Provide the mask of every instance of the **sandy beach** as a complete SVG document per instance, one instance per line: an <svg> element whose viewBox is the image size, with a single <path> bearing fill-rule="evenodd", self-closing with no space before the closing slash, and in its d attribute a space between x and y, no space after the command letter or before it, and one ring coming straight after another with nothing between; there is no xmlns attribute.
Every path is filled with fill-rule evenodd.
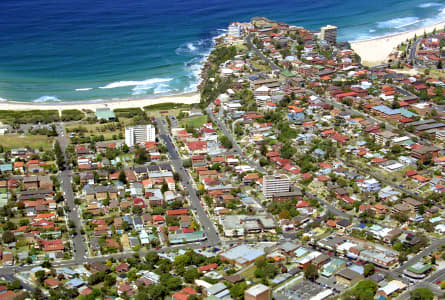
<svg viewBox="0 0 445 300"><path fill-rule="evenodd" d="M117 100L102 100L92 101L70 102L50 102L44 103L22 102L18 102L10 101L0 102L0 110L60 110L58 111L69 109L86 109L94 111L98 108L103 108L107 107L111 109L124 108L144 107L145 106L164 103L173 103L192 104L200 102L200 94L196 92L188 93L168 96L148 98L139 99Z"/></svg>
<svg viewBox="0 0 445 300"><path fill-rule="evenodd" d="M429 33L435 30L434 29L438 30L443 29L445 25L445 20L443 22L413 30L404 32L371 39L367 40L352 42L350 43L353 50L360 55L363 64L369 66L377 65L385 61L392 52L395 47L409 39L415 38L415 35L420 36L425 32Z"/></svg>

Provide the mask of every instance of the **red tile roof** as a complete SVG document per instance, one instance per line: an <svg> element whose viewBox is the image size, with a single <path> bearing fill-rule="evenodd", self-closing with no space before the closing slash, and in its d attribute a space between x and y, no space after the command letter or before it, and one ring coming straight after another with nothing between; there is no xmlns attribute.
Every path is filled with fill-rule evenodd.
<svg viewBox="0 0 445 300"><path fill-rule="evenodd" d="M205 272L216 269L218 266L219 265L215 263L211 263L213 264L206 265L198 268L199 271L201 272Z"/></svg>

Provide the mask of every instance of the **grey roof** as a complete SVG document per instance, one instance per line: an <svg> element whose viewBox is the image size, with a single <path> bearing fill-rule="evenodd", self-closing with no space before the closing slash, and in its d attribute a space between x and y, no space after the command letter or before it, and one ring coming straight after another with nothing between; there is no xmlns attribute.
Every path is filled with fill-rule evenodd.
<svg viewBox="0 0 445 300"><path fill-rule="evenodd" d="M289 252L294 250L298 248L299 246L298 244L291 242L285 241L287 242L285 242L279 246L279 249L285 252Z"/></svg>
<svg viewBox="0 0 445 300"><path fill-rule="evenodd" d="M214 295L219 293L227 289L227 286L222 282L218 282L220 283L217 283L208 288L207 289L207 293L210 295Z"/></svg>
<svg viewBox="0 0 445 300"><path fill-rule="evenodd" d="M347 227L352 224L351 223L350 221L346 219L344 219L340 220L338 223L337 221L337 225L341 226L342 227Z"/></svg>
<svg viewBox="0 0 445 300"><path fill-rule="evenodd" d="M347 279L352 280L357 277L361 275L355 271L352 270L348 268L346 268L335 274Z"/></svg>

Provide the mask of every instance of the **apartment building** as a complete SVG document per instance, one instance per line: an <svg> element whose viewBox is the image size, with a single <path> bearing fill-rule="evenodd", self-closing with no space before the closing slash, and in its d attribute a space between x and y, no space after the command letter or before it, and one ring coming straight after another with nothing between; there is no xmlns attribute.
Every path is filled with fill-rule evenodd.
<svg viewBox="0 0 445 300"><path fill-rule="evenodd" d="M156 131L154 126L150 124L146 125L130 126L125 127L125 142L127 146L131 147L135 145L140 144L147 142L154 142L156 139Z"/></svg>
<svg viewBox="0 0 445 300"><path fill-rule="evenodd" d="M411 157L418 159L423 163L429 154L431 157L431 159L435 159L438 156L439 148L434 146L426 146L424 145L417 149L413 149L411 152Z"/></svg>
<svg viewBox="0 0 445 300"><path fill-rule="evenodd" d="M273 175L271 176L265 176L263 179L263 193L266 199L272 199L274 194L283 193L289 192L290 187L290 183L289 178L285 175Z"/></svg>
<svg viewBox="0 0 445 300"><path fill-rule="evenodd" d="M381 131L383 132L379 132L375 133L375 142L380 145L385 146L389 146L392 139L396 138L398 135L390 131Z"/></svg>
<svg viewBox="0 0 445 300"><path fill-rule="evenodd" d="M336 44L337 38L337 29L339 29L335 26L329 25L327 25L321 28L320 36L320 39L323 40L327 41L327 42L332 44Z"/></svg>

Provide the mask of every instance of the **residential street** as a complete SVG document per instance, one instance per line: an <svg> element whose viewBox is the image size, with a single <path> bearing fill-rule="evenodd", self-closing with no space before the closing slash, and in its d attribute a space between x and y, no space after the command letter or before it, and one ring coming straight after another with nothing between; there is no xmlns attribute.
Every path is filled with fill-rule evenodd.
<svg viewBox="0 0 445 300"><path fill-rule="evenodd" d="M61 187L65 200L66 204L69 208L69 212L67 212L68 220L74 222L77 234L72 238L72 242L74 251L74 258L77 263L82 263L85 259L87 255L87 250L85 242L81 233L82 223L79 215L79 211L76 207L74 200L75 196L72 187L72 172L68 165L67 168L61 172L60 178L61 182ZM63 125L58 125L57 128L58 136L58 140L62 150L64 153L65 161L67 161L67 157L65 152L69 142L64 131Z"/></svg>
<svg viewBox="0 0 445 300"><path fill-rule="evenodd" d="M202 230L206 232L207 236L208 244L212 245L216 245L220 243L220 240L217 232L212 222L207 214L204 210L197 195L195 190L192 185L192 180L189 175L185 170L182 160L175 146L172 141L171 137L164 125L162 119L158 118L156 120L159 131L159 135L162 140L166 146L168 150L171 162L173 166L176 171L180 176L181 180L185 187L190 199L191 205L197 216L202 227Z"/></svg>

